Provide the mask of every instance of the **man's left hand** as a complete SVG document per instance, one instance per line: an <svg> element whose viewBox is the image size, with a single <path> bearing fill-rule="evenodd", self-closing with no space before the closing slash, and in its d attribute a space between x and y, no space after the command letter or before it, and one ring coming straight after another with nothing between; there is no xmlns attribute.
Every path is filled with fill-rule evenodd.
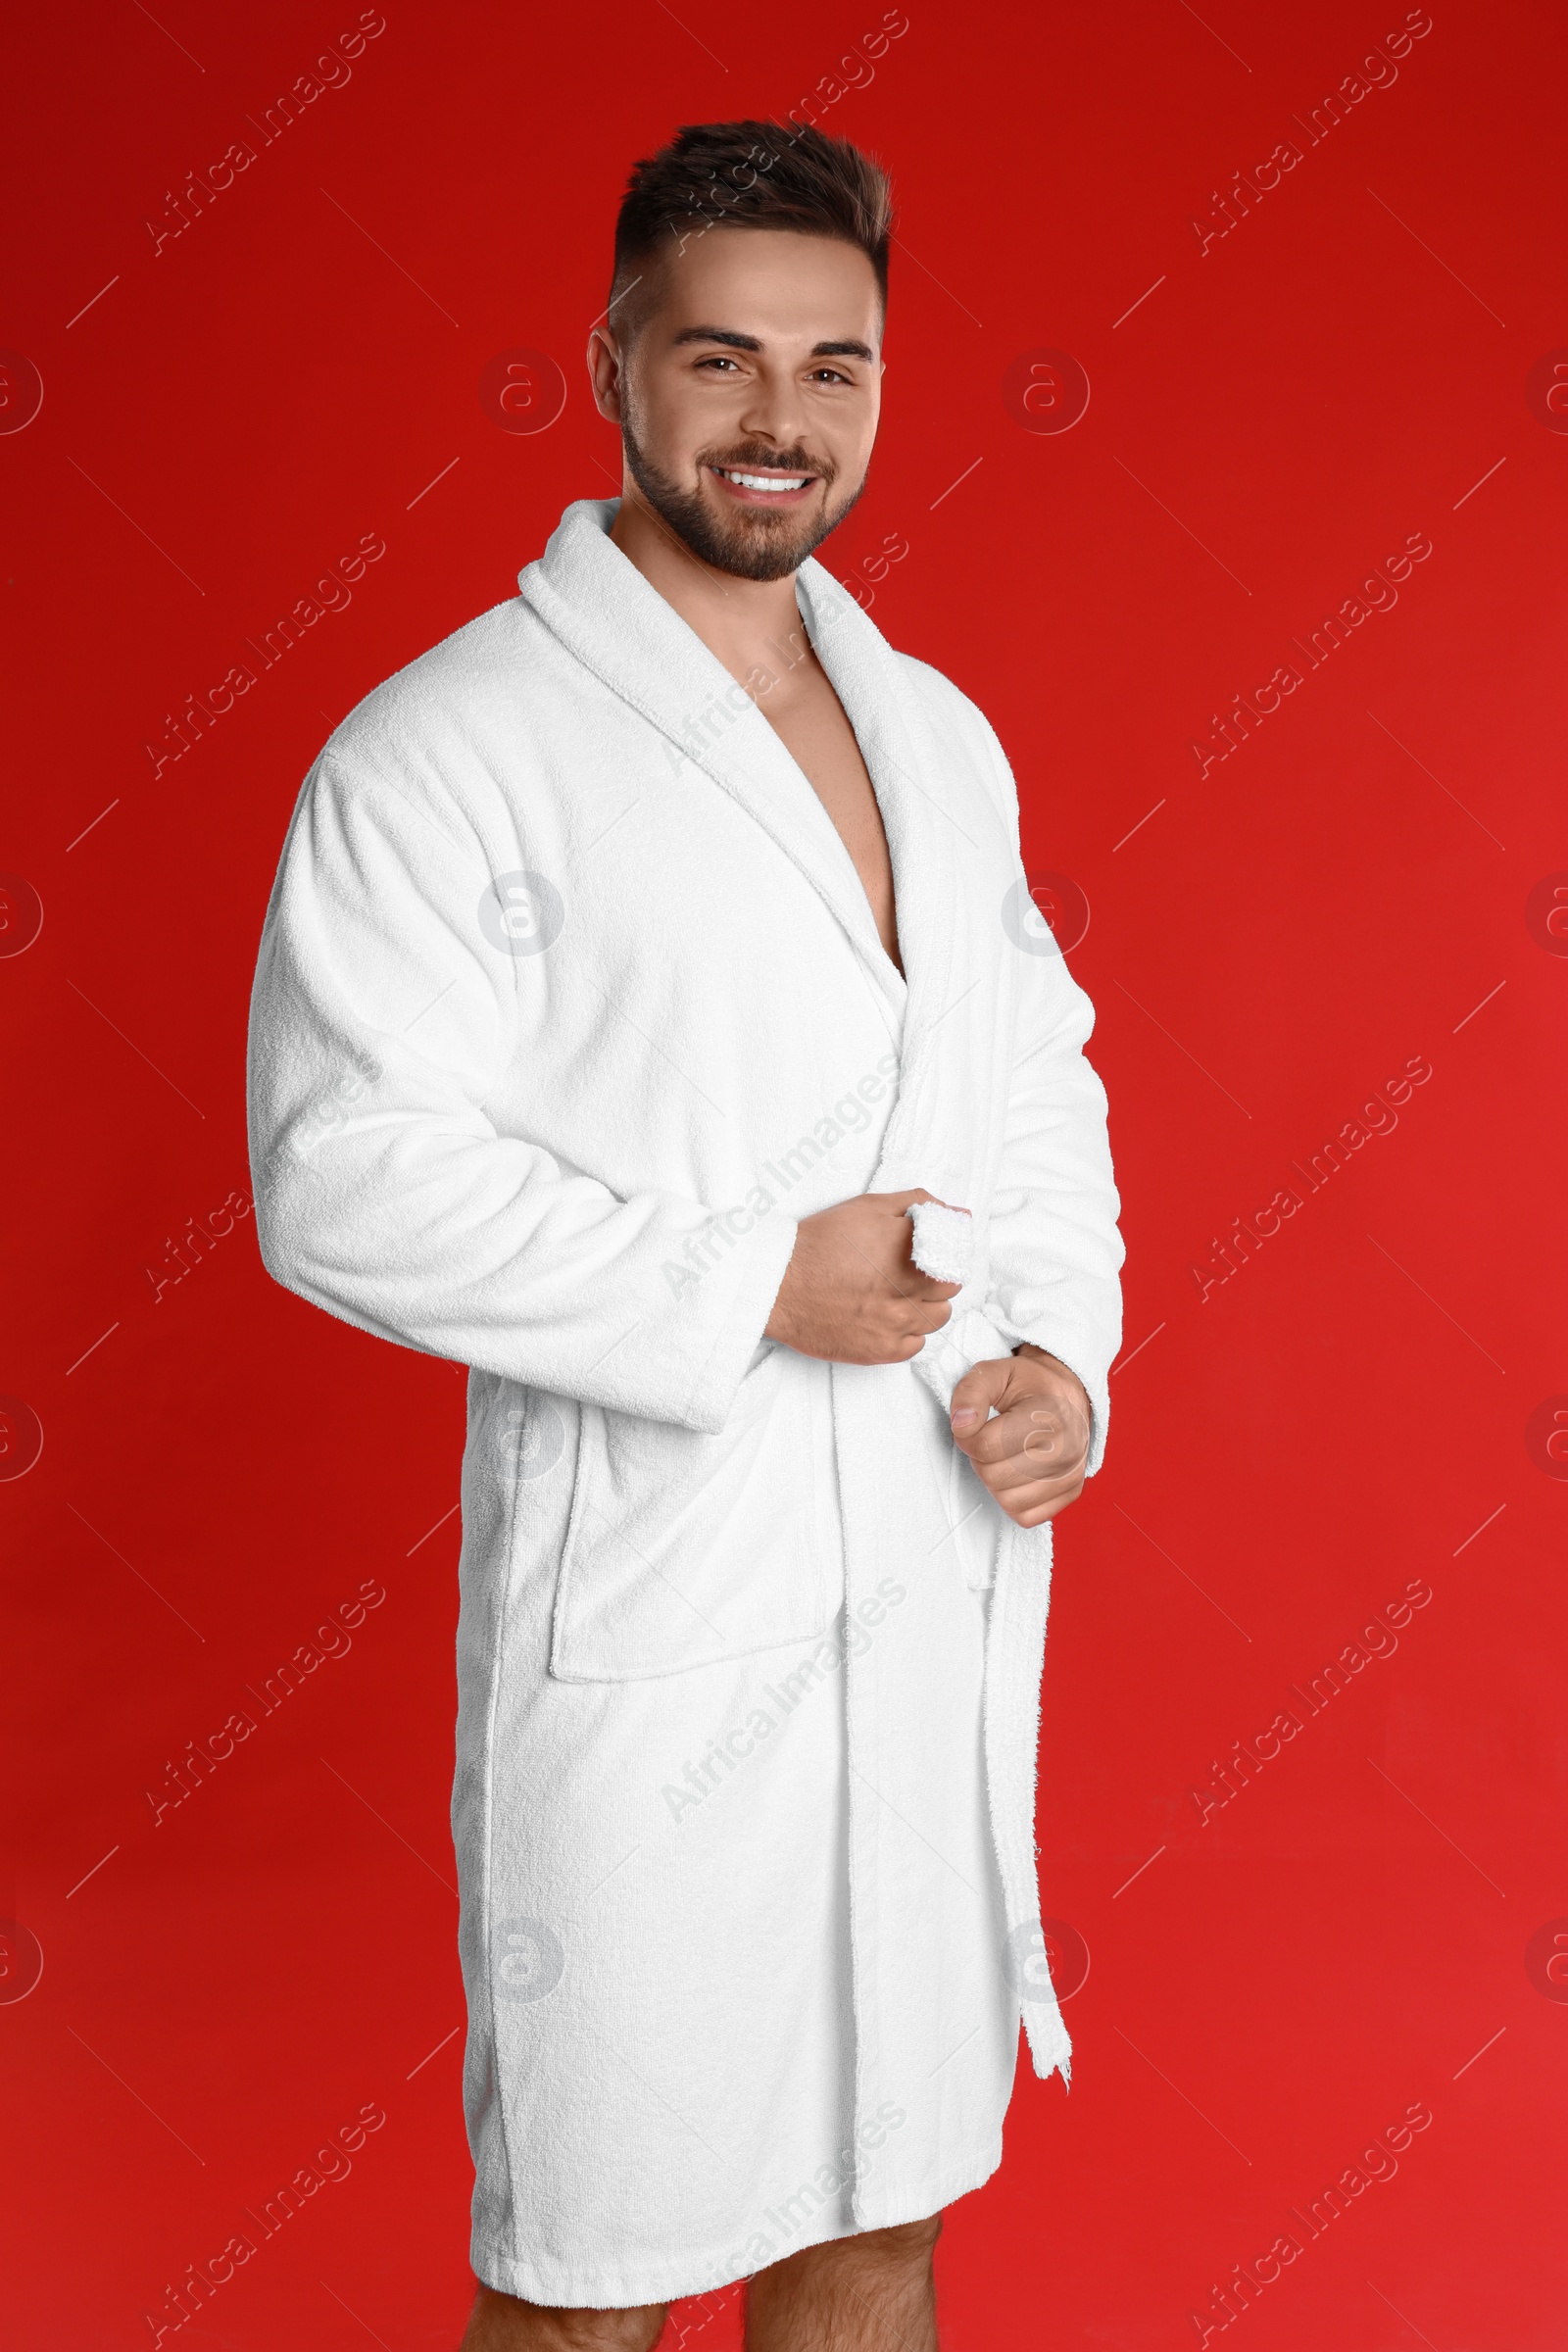
<svg viewBox="0 0 1568 2352"><path fill-rule="evenodd" d="M955 1387L949 1406L954 1438L1001 1507L1020 1526L1033 1527L1051 1519L1079 1495L1084 1485L1091 1429L1090 1403L1081 1382L1062 1362L1031 1346L1020 1354L978 1362Z"/></svg>

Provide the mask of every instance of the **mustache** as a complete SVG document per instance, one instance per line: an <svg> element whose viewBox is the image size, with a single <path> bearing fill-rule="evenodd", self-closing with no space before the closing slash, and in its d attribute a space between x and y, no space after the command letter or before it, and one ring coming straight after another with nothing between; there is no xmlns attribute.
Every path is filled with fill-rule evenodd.
<svg viewBox="0 0 1568 2352"><path fill-rule="evenodd" d="M831 485L837 469L827 462L811 458L800 450L782 454L755 444L722 452L703 452L698 461L699 465L725 470L762 470L809 475Z"/></svg>

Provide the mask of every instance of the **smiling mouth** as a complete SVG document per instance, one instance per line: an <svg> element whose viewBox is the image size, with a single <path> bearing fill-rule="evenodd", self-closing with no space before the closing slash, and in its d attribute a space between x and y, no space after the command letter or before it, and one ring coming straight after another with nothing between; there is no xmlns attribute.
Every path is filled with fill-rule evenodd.
<svg viewBox="0 0 1568 2352"><path fill-rule="evenodd" d="M797 502L813 487L819 477L809 473L729 468L713 466L710 469L724 485L727 491L743 503L779 505Z"/></svg>

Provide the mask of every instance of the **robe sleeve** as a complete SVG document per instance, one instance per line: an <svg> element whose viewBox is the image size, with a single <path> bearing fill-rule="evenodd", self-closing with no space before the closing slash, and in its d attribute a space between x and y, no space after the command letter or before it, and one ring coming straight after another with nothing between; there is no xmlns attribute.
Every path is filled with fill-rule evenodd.
<svg viewBox="0 0 1568 2352"><path fill-rule="evenodd" d="M1052 943L1029 936L1018 926L1028 944L1006 943L1019 967L1016 1041L990 1228L990 1291L982 1309L1009 1347L1028 1341L1061 1359L1083 1383L1091 1403L1090 1476L1102 1466L1108 1423L1108 1371L1122 1344L1120 1271L1125 1252L1117 1222L1121 1204L1113 1179L1104 1086L1083 1052L1094 1025L1094 1006ZM999 792L1016 850L1018 835L1016 792L1001 744L982 718L999 777ZM1018 885L1028 891L1020 858Z"/></svg>
<svg viewBox="0 0 1568 2352"><path fill-rule="evenodd" d="M500 1132L485 1106L517 1092L519 960L485 942L477 911L497 864L459 807L416 785L352 772L327 751L314 765L293 815L263 934L250 1012L246 1102L259 1245L268 1272L298 1295L366 1332L550 1393L710 1434L720 1429L759 1344L795 1242L796 1221L775 1212L721 1251L700 1280L677 1280L687 1241L712 1227L712 1207L657 1187L625 1196L560 1162L527 1133ZM532 986L546 985L539 958L527 957Z"/></svg>

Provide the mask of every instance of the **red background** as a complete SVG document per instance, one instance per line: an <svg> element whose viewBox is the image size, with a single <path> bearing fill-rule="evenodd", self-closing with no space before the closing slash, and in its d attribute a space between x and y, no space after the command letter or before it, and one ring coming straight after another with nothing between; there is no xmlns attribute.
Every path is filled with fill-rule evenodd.
<svg viewBox="0 0 1568 2352"><path fill-rule="evenodd" d="M939 2261L947 2343L1175 2347L1198 2342L1190 2316L1414 2101L1433 2123L1220 2336L1265 2352L1546 2352L1568 2333L1560 2156L1568 2005L1534 1937L1564 1919L1562 1470L1527 1425L1567 1385L1561 1198L1540 1144L1568 963L1530 893L1567 865L1560 577L1568 443L1530 371L1567 341L1561 131L1568 26L1550 7L1436 0L1431 31L1315 145L1294 125L1404 18L1398 6L935 9L910 0L908 28L820 119L888 162L901 197L882 438L868 494L823 557L844 577L901 538L871 609L893 643L938 663L992 715L1019 775L1031 867L1071 877L1091 909L1071 965L1096 1002L1128 1247L1126 1334L1107 1466L1060 1527L1041 1771L1044 1907L1086 1942L1072 2092L1020 2076L1002 2174L952 2211ZM786 18L713 8L388 7L351 75L266 147L246 127L356 18L288 0L242 24L183 0L157 11L36 12L14 33L9 344L41 371L43 409L0 447L17 519L5 574L19 677L3 865L40 896L42 932L4 960L9 1285L0 1385L42 1422L41 1458L1 1492L13 1617L5 1886L44 1974L0 2019L13 2102L0 2192L22 2252L10 2342L42 2348L150 2343L143 2314L367 2101L387 2115L356 2159L170 2343L448 2352L470 2294L449 1804L463 1371L358 1336L269 1283L245 1219L155 1298L169 1242L247 1184L242 1046L255 949L290 806L327 730L375 681L512 590L569 499L613 490L618 451L587 400L583 363L624 171L685 120L786 113L881 16L808 0ZM145 1791L366 1579L386 1588L353 1643L156 1827ZM1415 533L1433 553L1228 759L1201 775L1189 744ZM353 593L156 779L146 746L368 532L387 545ZM1200 1298L1190 1269L1413 1056L1432 1077L1228 1282ZM1202 1821L1193 1788L1415 1578L1433 1598L1231 1802ZM504 431L477 392L488 363L520 345L555 357L568 397L548 431ZM1077 359L1092 399L1069 431L1027 430L1003 382L1041 347ZM1189 220L1286 138L1302 161L1204 252ZM143 222L239 137L258 160L160 251ZM735 2296L680 2308L667 2343L736 2344ZM31 1945L12 1936L0 1988L21 1990Z"/></svg>

